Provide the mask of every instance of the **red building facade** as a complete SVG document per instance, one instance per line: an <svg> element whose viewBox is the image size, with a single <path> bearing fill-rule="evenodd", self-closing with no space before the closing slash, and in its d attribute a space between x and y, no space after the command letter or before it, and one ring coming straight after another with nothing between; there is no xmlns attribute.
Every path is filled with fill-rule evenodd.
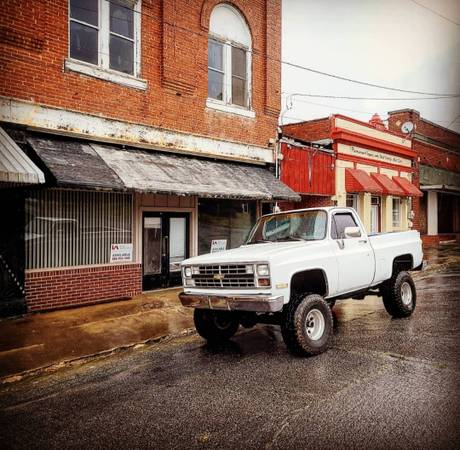
<svg viewBox="0 0 460 450"><path fill-rule="evenodd" d="M388 131L380 118L376 114L368 124L339 114L326 118L286 125L283 129L284 138L299 139L310 145L310 156L292 164L287 164L280 166L289 173L282 173L282 179L300 194L305 185L311 187L311 195L326 191L330 196L324 199L324 203L331 202L336 205L354 207L358 212L368 232L404 230L413 226L412 200L422 195L417 185L415 153L412 148L411 140L399 134ZM306 177L305 173L319 174L315 177ZM320 154L322 158L312 159L314 154ZM283 164L286 156L283 152Z"/></svg>

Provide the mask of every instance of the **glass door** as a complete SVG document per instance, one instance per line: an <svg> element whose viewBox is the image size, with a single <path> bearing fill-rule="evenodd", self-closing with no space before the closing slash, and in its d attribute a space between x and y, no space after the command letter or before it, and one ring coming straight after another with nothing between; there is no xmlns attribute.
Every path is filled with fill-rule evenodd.
<svg viewBox="0 0 460 450"><path fill-rule="evenodd" d="M189 214L181 213L154 213L146 212L143 216L143 290L149 290L160 287L177 286L181 284L181 276L180 263L189 256L189 241L188 237L189 229Z"/></svg>

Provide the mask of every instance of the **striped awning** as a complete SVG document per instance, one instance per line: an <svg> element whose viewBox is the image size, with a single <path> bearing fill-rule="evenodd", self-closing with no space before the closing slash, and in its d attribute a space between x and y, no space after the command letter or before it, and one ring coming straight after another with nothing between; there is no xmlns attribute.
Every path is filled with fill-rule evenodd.
<svg viewBox="0 0 460 450"><path fill-rule="evenodd" d="M44 174L31 160L6 132L0 126L0 183L15 184L38 184L45 183L45 178Z"/></svg>

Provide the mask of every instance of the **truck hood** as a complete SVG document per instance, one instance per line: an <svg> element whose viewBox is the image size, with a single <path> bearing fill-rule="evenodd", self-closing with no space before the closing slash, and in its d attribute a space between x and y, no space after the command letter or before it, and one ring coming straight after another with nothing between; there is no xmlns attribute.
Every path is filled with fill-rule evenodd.
<svg viewBox="0 0 460 450"><path fill-rule="evenodd" d="M303 242L297 241L270 243L261 243L241 246L241 247L216 253L210 253L190 258L182 262L183 265L215 264L224 263L251 262L270 262L271 260L278 259L284 255L294 250L297 250L301 247L312 249L324 245L325 240L319 241L309 241Z"/></svg>

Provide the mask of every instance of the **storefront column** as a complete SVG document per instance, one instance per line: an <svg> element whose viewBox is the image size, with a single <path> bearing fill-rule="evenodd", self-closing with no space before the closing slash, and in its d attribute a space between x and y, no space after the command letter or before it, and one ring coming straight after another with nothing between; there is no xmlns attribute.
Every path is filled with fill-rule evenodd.
<svg viewBox="0 0 460 450"><path fill-rule="evenodd" d="M392 196L382 196L381 204L382 208L382 222L381 224L382 232L389 232L393 231L393 227L392 206Z"/></svg>
<svg viewBox="0 0 460 450"><path fill-rule="evenodd" d="M404 231L409 229L408 220L408 205L409 203L407 198L402 198L401 201L400 222L401 231Z"/></svg>
<svg viewBox="0 0 460 450"><path fill-rule="evenodd" d="M427 235L438 235L438 203L437 192L429 191L427 198Z"/></svg>
<svg viewBox="0 0 460 450"><path fill-rule="evenodd" d="M358 213L362 221L366 231L370 233L371 225L371 194L366 192L359 195L358 200Z"/></svg>

